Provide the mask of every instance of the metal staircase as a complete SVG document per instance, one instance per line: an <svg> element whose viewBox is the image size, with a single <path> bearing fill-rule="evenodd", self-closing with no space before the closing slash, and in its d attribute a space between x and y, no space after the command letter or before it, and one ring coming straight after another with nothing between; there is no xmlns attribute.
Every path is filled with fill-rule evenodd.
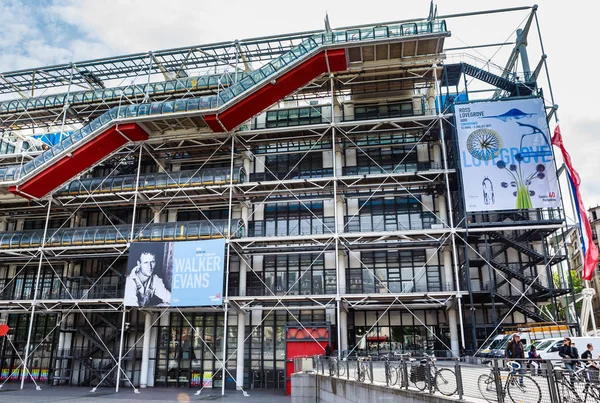
<svg viewBox="0 0 600 403"><path fill-rule="evenodd" d="M480 68L466 63L462 62L460 63L444 65L444 72L442 76L442 85L448 86L457 85L460 80L462 74L464 74L506 91L510 97L519 96L527 96L532 94L536 87L535 82L522 83L513 81L509 79L501 77Z"/></svg>
<svg viewBox="0 0 600 403"><path fill-rule="evenodd" d="M540 314L538 307L530 302L524 297L519 300L520 296L511 296L498 289L494 289L494 297L501 301L508 307L512 308L517 311L521 313L527 317L536 321L537 322L547 322L549 318Z"/></svg>
<svg viewBox="0 0 600 403"><path fill-rule="evenodd" d="M77 332L92 343L89 348L78 351L74 356L86 370L86 376L82 383L88 383L91 385L95 380L98 384L104 377L114 364L114 360L109 355L116 356L117 352L110 348L109 345L120 333L120 329L107 316L102 313L95 313L95 318L99 319L93 324L96 329L103 324L108 331L103 334L101 338L97 336L90 326L85 327L81 326L76 327ZM103 384L110 385L114 385L116 381L114 371L104 379ZM108 353L109 358L101 357L93 357L100 352Z"/></svg>
<svg viewBox="0 0 600 403"><path fill-rule="evenodd" d="M487 235L491 238L501 242L507 247L503 249L511 248L516 250L530 257L529 265L537 264L544 261L545 257L543 255L531 248L525 243L509 238L498 232L489 232Z"/></svg>
<svg viewBox="0 0 600 403"><path fill-rule="evenodd" d="M480 267L489 263L493 268L506 274L507 277L496 283L495 288L497 289L508 283L512 279L517 279L527 287L531 284L531 288L536 292L532 295L527 295L530 297L536 297L539 295L550 293L550 289L532 276L524 274L522 270L523 266L519 263L506 263L491 259L486 261L482 260L470 260L469 262L470 266Z"/></svg>

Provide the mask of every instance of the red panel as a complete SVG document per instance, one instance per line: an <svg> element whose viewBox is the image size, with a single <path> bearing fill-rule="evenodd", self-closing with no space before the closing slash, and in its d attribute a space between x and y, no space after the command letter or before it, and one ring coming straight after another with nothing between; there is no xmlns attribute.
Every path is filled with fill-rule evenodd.
<svg viewBox="0 0 600 403"><path fill-rule="evenodd" d="M225 131L218 121L217 120L217 115L208 115L203 118L212 131L216 133Z"/></svg>
<svg viewBox="0 0 600 403"><path fill-rule="evenodd" d="M290 396L291 394L291 376L294 372L294 364L293 360L291 361L286 361L286 367L285 365L286 375L286 395Z"/></svg>
<svg viewBox="0 0 600 403"><path fill-rule="evenodd" d="M8 332L10 329L8 325L4 324L0 324L0 337L5 336Z"/></svg>
<svg viewBox="0 0 600 403"><path fill-rule="evenodd" d="M134 123L121 124L117 127L113 126L72 152L72 157L66 156L51 165L17 188L13 186L9 187L9 191L13 193L29 199L33 197L38 198L42 197L51 191L120 148L127 143L133 141L148 140L148 134L141 127Z"/></svg>
<svg viewBox="0 0 600 403"><path fill-rule="evenodd" d="M275 80L274 84L270 83L259 89L218 115L205 116L205 120L214 132L220 132L224 131L217 118L226 129L230 130L306 84L318 76L328 71L327 58L329 62L330 71L344 71L347 67L344 48L325 52L321 52L295 67Z"/></svg>
<svg viewBox="0 0 600 403"><path fill-rule="evenodd" d="M295 338L290 341L290 333L288 330L288 339L286 342L286 380L286 394L291 396L291 376L294 372L294 365L293 358L301 356L307 356L311 357L315 355L322 355L325 351L325 346L329 343L326 341L314 341L312 338L305 341L298 341L298 336L302 337L306 332L301 331L294 335ZM289 329L293 331L297 329ZM323 331L327 329L319 329Z"/></svg>

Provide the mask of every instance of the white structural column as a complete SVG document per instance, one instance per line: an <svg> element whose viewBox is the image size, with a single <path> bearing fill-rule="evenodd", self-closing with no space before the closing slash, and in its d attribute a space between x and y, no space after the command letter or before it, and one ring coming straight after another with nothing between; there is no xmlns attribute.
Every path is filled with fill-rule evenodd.
<svg viewBox="0 0 600 403"><path fill-rule="evenodd" d="M454 356L459 356L460 353L459 348L459 340L457 318L457 314L455 301L453 301L452 307L447 310L448 318L448 322L450 334L451 349ZM452 259L450 249L449 251L446 247L443 252L443 260L445 279L452 279L453 275L452 264Z"/></svg>
<svg viewBox="0 0 600 403"><path fill-rule="evenodd" d="M176 222L177 220L177 214L178 210L176 209L168 209L167 212L167 222Z"/></svg>
<svg viewBox="0 0 600 403"><path fill-rule="evenodd" d="M243 159L243 167L246 175L249 175L250 173L251 164L251 160L249 156L250 152L244 152L242 157Z"/></svg>
<svg viewBox="0 0 600 403"><path fill-rule="evenodd" d="M342 197L338 195L336 198L336 211L337 215L335 219L336 220L337 232L340 233L344 232L344 203Z"/></svg>
<svg viewBox="0 0 600 403"><path fill-rule="evenodd" d="M3 232L7 231L7 220L4 218L0 218L0 232Z"/></svg>
<svg viewBox="0 0 600 403"><path fill-rule="evenodd" d="M336 172L335 173L336 177L343 176L343 152L341 146L341 144L337 144L335 148L335 168Z"/></svg>
<svg viewBox="0 0 600 403"><path fill-rule="evenodd" d="M153 213L154 217L153 222L156 223L160 223L161 221L161 213L159 209L153 209Z"/></svg>
<svg viewBox="0 0 600 403"><path fill-rule="evenodd" d="M63 372L63 359L61 358L56 360L55 367L53 385L55 386L59 385L62 379L63 375L62 370ZM65 333L61 332L59 334L59 338L57 354L63 356L64 345L64 341Z"/></svg>
<svg viewBox="0 0 600 403"><path fill-rule="evenodd" d="M245 336L245 331L246 313L242 312L238 312L237 317L237 345L236 368L236 388L239 390L243 389L244 379L244 364L245 342L244 344Z"/></svg>
<svg viewBox="0 0 600 403"><path fill-rule="evenodd" d="M339 314L339 321L338 326L340 330L340 346L337 348L342 351L348 350L348 335L347 330L348 326L347 311L344 305L344 302L340 301ZM344 251L338 250L338 270L337 274L340 294L347 294L346 285L346 255Z"/></svg>
<svg viewBox="0 0 600 403"><path fill-rule="evenodd" d="M140 388L146 388L148 383L149 360L150 354L151 329L153 320L152 313L146 311L144 321L144 334L143 338L142 359L141 367L140 372Z"/></svg>
<svg viewBox="0 0 600 403"><path fill-rule="evenodd" d="M245 334L246 312L238 312L237 317L237 344L236 367L236 388L239 390L243 389L244 379L244 372ZM250 268L247 260L248 256L244 256L240 259L239 274L239 296L246 296L247 274L247 270ZM247 203L242 203L241 210L241 218L246 229L248 228L249 209ZM244 168L248 174L250 166L250 161L248 158L244 158Z"/></svg>
<svg viewBox="0 0 600 403"><path fill-rule="evenodd" d="M245 255L240 259L239 274L239 296L246 296L247 273L249 266L247 259L249 257ZM241 218L243 222L245 228L247 231L248 225L249 209L247 203L242 203L241 210Z"/></svg>
<svg viewBox="0 0 600 403"><path fill-rule="evenodd" d="M454 356L459 356L460 353L459 348L459 340L457 318L456 304L453 302L452 307L447 310L451 345L450 346ZM446 287L446 284L451 284L454 277L451 252L448 248L444 248L442 254L443 258L444 278L444 282L443 287ZM448 222L446 200L445 196L440 195L436 199L437 209L440 219L445 225L449 225Z"/></svg>

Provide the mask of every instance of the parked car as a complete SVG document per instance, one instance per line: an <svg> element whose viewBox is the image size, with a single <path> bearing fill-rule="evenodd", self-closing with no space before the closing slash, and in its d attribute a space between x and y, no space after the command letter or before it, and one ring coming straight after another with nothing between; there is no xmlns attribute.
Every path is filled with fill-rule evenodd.
<svg viewBox="0 0 600 403"><path fill-rule="evenodd" d="M536 343L536 348L538 353L542 359L560 360L559 352L560 348L564 343L564 337L558 337L554 338L550 338L541 340ZM597 350L600 350L600 337L591 337L570 337L573 347L574 345L577 349L580 356L587 348L587 344L591 343Z"/></svg>

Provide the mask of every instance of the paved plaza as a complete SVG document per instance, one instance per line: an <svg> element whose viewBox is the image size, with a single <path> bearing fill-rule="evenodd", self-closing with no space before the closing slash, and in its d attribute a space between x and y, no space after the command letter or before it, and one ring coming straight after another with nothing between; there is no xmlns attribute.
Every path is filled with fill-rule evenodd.
<svg viewBox="0 0 600 403"><path fill-rule="evenodd" d="M114 388L100 388L94 393L90 393L90 388L78 387L53 387L48 385L42 386L42 390L38 391L31 385L27 385L23 390L19 390L19 384L12 385L6 384L0 391L0 402L21 403L38 403L61 402L86 403L106 403L173 402L181 403L192 402L209 402L234 403L242 402L247 403L291 403L291 396L285 396L283 390L247 390L249 397L244 397L240 391L226 390L225 395L221 397L221 391L216 389L204 390L198 397L193 394L197 391L193 389L149 388L143 389L137 394L128 388L122 389L119 393L115 393Z"/></svg>

